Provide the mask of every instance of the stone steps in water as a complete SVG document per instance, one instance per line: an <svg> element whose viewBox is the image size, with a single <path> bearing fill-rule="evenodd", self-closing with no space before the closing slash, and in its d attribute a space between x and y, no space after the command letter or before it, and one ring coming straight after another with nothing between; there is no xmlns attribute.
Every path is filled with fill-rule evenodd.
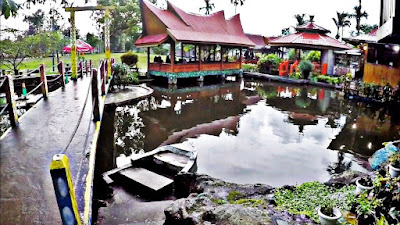
<svg viewBox="0 0 400 225"><path fill-rule="evenodd" d="M172 185L173 184L173 180L171 179L158 174L144 168L137 167L135 168L129 168L124 170L120 172L121 175L130 180L155 192L158 192Z"/></svg>

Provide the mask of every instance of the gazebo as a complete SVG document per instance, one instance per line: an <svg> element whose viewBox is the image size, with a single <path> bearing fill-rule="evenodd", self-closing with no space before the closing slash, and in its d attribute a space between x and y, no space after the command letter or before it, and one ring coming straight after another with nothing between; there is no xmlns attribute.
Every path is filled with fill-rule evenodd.
<svg viewBox="0 0 400 225"><path fill-rule="evenodd" d="M147 47L148 67L148 73L153 76L168 78L169 84L176 84L179 78L185 78L196 77L199 81L203 81L204 77L209 75L226 77L224 75L242 74L241 64L242 48L253 46L255 45L243 32L239 15L236 15L226 21L223 10L208 16L187 13L169 2L167 2L167 9L163 10L144 0L140 0L143 29L142 34L134 44L138 47ZM162 46L169 45L169 55L165 57L157 56L152 60L150 59L151 47ZM178 50L180 54L175 54Z"/></svg>
<svg viewBox="0 0 400 225"><path fill-rule="evenodd" d="M323 27L317 25L312 22L310 22L304 25L296 27L296 33L271 40L268 42L272 46L276 46L299 49L321 50L321 58L322 64L327 63L327 74L333 74L335 59L333 51L336 50L344 50L352 48L342 43L337 40L326 35L326 34L331 32Z"/></svg>

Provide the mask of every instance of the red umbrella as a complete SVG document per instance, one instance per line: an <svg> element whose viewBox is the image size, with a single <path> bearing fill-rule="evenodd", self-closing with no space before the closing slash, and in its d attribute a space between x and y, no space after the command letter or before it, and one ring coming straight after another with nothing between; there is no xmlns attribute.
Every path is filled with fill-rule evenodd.
<svg viewBox="0 0 400 225"><path fill-rule="evenodd" d="M95 49L91 45L83 41L78 39L76 42L76 48L77 52L87 52L92 51ZM63 48L63 52L65 53L69 53L71 52L71 48L72 44L71 44L69 45L68 45Z"/></svg>

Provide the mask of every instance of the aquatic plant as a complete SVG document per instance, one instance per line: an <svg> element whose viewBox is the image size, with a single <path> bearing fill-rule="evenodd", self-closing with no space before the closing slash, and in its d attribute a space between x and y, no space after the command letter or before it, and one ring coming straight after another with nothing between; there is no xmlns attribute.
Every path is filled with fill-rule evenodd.
<svg viewBox="0 0 400 225"><path fill-rule="evenodd" d="M275 199L278 209L282 210L287 209L290 213L297 214L303 214L309 217L315 221L318 221L318 215L316 209L318 207L335 207L341 209L349 210L350 208L356 201L354 192L355 188L354 185L338 188L330 187L319 182L308 182L296 187L290 188L281 187L275 190Z"/></svg>

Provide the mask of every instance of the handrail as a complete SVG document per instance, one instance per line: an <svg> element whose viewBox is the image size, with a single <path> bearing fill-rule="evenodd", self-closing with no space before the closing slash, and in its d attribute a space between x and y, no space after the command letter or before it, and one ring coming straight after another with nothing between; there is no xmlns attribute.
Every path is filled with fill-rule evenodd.
<svg viewBox="0 0 400 225"><path fill-rule="evenodd" d="M37 90L37 89L43 85L43 82L40 82L42 83L38 83L40 84L38 85L33 89L29 92L26 94L29 95L33 93L33 92Z"/></svg>
<svg viewBox="0 0 400 225"><path fill-rule="evenodd" d="M2 115L7 108L9 104L8 102L7 104L5 104L3 108L0 112L0 115Z"/></svg>

